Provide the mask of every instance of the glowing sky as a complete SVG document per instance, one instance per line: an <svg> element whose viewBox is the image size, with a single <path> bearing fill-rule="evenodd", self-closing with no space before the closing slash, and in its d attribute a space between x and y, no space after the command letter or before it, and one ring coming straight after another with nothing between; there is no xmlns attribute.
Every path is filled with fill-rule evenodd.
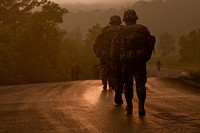
<svg viewBox="0 0 200 133"><path fill-rule="evenodd" d="M55 2L58 3L98 3L96 2L101 3L119 3L132 2L139 1L137 0L50 0Z"/></svg>

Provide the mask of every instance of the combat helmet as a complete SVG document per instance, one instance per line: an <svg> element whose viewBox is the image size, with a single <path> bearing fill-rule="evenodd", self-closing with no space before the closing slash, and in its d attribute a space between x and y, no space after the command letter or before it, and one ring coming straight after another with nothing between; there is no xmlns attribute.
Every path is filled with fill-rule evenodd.
<svg viewBox="0 0 200 133"><path fill-rule="evenodd" d="M135 11L133 10L127 10L124 12L123 21L136 20L138 19L138 17Z"/></svg>
<svg viewBox="0 0 200 133"><path fill-rule="evenodd" d="M122 22L120 16L116 15L114 15L110 17L109 25L110 23L110 25L117 24L121 24Z"/></svg>

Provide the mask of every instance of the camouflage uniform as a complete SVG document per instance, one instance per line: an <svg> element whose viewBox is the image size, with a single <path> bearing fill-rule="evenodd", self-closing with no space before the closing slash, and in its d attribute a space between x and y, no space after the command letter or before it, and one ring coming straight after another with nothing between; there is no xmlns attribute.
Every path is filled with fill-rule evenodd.
<svg viewBox="0 0 200 133"><path fill-rule="evenodd" d="M95 42L93 46L93 50L96 56L97 57L101 59L103 56L102 46L104 42L104 38L103 40L104 36L104 34L106 30L107 29L111 26L107 26L103 28L101 32L96 38Z"/></svg>
<svg viewBox="0 0 200 133"><path fill-rule="evenodd" d="M109 21L110 26L104 30L104 32L97 37L96 40L96 46L98 43L100 44L99 47L100 50L98 51L101 51L100 64L104 64L102 66L102 82L104 86L104 89L106 89L107 85L107 80L108 82L110 87L113 87L113 79L114 81L113 75L111 69L110 55L111 45L113 39L119 31L122 26L120 25L121 23L121 18L118 16L115 15L110 18L110 23ZM98 42L102 41L101 42L101 43Z"/></svg>
<svg viewBox="0 0 200 133"><path fill-rule="evenodd" d="M139 115L145 115L144 104L146 97L146 90L145 85L147 80L146 63L151 57L151 54L154 48L155 40L155 39L152 35L151 36L149 31L145 26L136 24L136 21L138 18L134 10L129 10L125 11L123 20L125 21L126 25L117 37L113 40L111 54L111 59L115 61L115 57L121 58L120 59L121 64L122 62L122 76L124 80L125 84L125 96L127 104L126 110L128 114L132 114L132 110L133 106L132 102L133 98L133 77L135 78L136 84L136 88L137 96L139 100Z"/></svg>
<svg viewBox="0 0 200 133"><path fill-rule="evenodd" d="M107 26L103 28L101 32L96 38L95 42L93 46L93 50L97 58L98 56L100 64L101 71L102 75L101 73L102 78L101 76L102 79L103 89L107 89L107 82L108 78L107 80L108 76L107 77L108 68L106 66L106 59L105 59L106 57L103 50L103 46L105 45L104 42L105 44L104 40L105 32L109 27L110 26Z"/></svg>

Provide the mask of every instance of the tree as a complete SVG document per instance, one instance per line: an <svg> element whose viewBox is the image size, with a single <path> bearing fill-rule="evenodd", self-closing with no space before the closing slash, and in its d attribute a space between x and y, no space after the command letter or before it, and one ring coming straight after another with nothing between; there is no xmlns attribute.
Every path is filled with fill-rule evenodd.
<svg viewBox="0 0 200 133"><path fill-rule="evenodd" d="M41 11L37 11L33 13L27 22L24 28L21 32L20 41L18 48L18 49L20 53L20 58L19 62L20 64L24 64L23 69L19 68L24 77L27 81L28 82L39 82L52 81L58 78L59 78L59 61L60 39L61 41L63 34L64 36L64 32L59 29L57 25L57 24L62 22L62 15L68 12L64 9L60 8L58 4L52 2L48 2L43 6ZM31 73L28 71L32 70L32 72Z"/></svg>
<svg viewBox="0 0 200 133"><path fill-rule="evenodd" d="M13 38L14 36L12 31L10 27L11 26L5 26L7 25L0 24L0 84L4 84L11 83L15 82L17 78L18 80L19 78L20 77L16 78L16 76L14 76L16 72L16 67L15 69L16 63L16 59L18 55L17 54L14 48L14 43Z"/></svg>
<svg viewBox="0 0 200 133"><path fill-rule="evenodd" d="M95 65L93 64L97 62L97 58L96 58L94 53L93 50L93 45L95 42L95 40L97 36L101 31L102 30L102 26L99 24L97 24L93 25L90 29L89 27L88 32L86 36L84 49L84 53L85 57L88 57L84 59L82 63L84 64L87 75L90 75L91 78L92 75L92 66Z"/></svg>
<svg viewBox="0 0 200 133"><path fill-rule="evenodd" d="M96 24L92 26L92 27L88 29L88 33L86 35L85 44L89 46L87 47L92 47L92 46L94 43L97 36L101 31L102 30L102 26L100 24L96 23Z"/></svg>
<svg viewBox="0 0 200 133"><path fill-rule="evenodd" d="M6 45L6 50L12 50L17 54L12 54L13 57L17 55L15 59L15 66L17 70L15 74L11 76L20 75L19 77L21 77L23 82L31 83L35 82L54 81L59 79L61 75L59 71L59 59L60 41L64 34L64 31L60 30L58 26L59 23L62 23L62 17L67 11L66 9L62 8L56 3L45 0L0 0L0 24L4 27L8 27L10 36L12 35L11 39L4 44L2 40L0 43ZM4 60L9 60L8 56L4 56Z"/></svg>
<svg viewBox="0 0 200 133"><path fill-rule="evenodd" d="M161 34L158 39L157 45L158 51L161 57L162 56L167 56L175 52L176 50L175 44L175 40L173 36L174 35L172 35L168 33L163 33L165 34Z"/></svg>
<svg viewBox="0 0 200 133"><path fill-rule="evenodd" d="M96 61L96 59L93 52L93 45L95 41L96 37L100 32L102 29L101 25L100 24L96 24L89 28L85 40L83 40L82 35L79 28L78 27L73 30L67 32L67 33L63 39L62 42L61 49L62 63L63 61L62 65L64 66L63 71L68 77L66 78L69 78L69 70L72 65L73 67L73 64L78 63L81 67L82 70L81 73L83 79L87 79L91 78L92 74L92 67Z"/></svg>
<svg viewBox="0 0 200 133"><path fill-rule="evenodd" d="M1 0L0 3L0 22L5 25L9 25L14 29L20 26L24 25L31 15L34 8L39 7L44 4L47 3L47 0Z"/></svg>
<svg viewBox="0 0 200 133"><path fill-rule="evenodd" d="M179 39L180 51L181 61L193 63L197 63L200 62L200 29L196 29L196 30L191 31L189 34L181 36Z"/></svg>
<svg viewBox="0 0 200 133"><path fill-rule="evenodd" d="M82 33L81 33L79 28L78 27L73 30L67 32L62 40L61 47L60 46L60 51L63 73L66 77L66 79L70 79L72 77L68 77L70 76L70 70L73 65L77 63L80 64L80 62L83 58L85 55L81 54L84 52L83 49L83 43Z"/></svg>

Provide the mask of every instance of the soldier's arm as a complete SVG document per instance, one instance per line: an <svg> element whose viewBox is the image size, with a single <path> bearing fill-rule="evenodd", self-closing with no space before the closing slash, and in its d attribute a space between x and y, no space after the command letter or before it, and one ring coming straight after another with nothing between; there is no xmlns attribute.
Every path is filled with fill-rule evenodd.
<svg viewBox="0 0 200 133"><path fill-rule="evenodd" d="M111 44L110 58L112 62L117 62L119 58L119 49L120 41L119 36L115 36L117 37L113 38L113 40Z"/></svg>
<svg viewBox="0 0 200 133"><path fill-rule="evenodd" d="M94 44L93 45L93 50L96 56L99 57L100 57L100 44L101 46L100 41L100 35L98 35L96 39Z"/></svg>

